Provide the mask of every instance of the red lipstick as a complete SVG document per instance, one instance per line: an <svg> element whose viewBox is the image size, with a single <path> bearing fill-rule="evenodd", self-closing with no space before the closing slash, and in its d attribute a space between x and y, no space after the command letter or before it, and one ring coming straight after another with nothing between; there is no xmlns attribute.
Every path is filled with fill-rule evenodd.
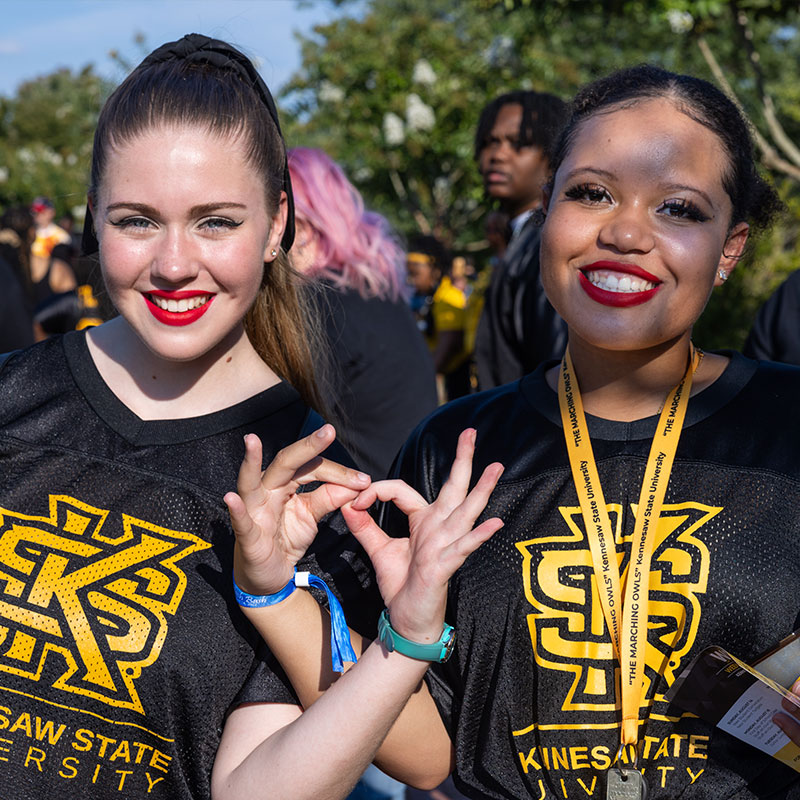
<svg viewBox="0 0 800 800"><path fill-rule="evenodd" d="M143 294L148 310L161 323L171 326L182 326L191 324L205 314L213 301L215 295L205 292L199 292L195 290L182 290L170 291L154 290ZM171 311L163 309L151 300L151 296L162 298L166 300L176 300L200 297L207 297L206 302L199 306L185 311Z"/></svg>
<svg viewBox="0 0 800 800"><path fill-rule="evenodd" d="M633 275L649 282L660 283L658 278L635 264L605 260L594 262L581 268L582 273L603 270L623 273Z"/></svg>
<svg viewBox="0 0 800 800"><path fill-rule="evenodd" d="M579 281L581 286L591 299L603 305L614 307L629 307L645 303L657 293L660 287L660 282L658 278L635 264L624 263L611 261L598 261L581 268L579 272ZM638 292L616 292L607 290L594 285L584 274L602 270L610 272L627 274L655 284L653 288Z"/></svg>

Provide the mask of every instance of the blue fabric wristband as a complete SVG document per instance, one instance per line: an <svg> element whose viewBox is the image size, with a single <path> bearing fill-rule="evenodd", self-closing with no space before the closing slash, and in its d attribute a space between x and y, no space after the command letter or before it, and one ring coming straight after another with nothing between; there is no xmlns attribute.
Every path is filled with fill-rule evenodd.
<svg viewBox="0 0 800 800"><path fill-rule="evenodd" d="M333 671L344 672L343 661L355 663L357 659L351 643L344 612L339 601L322 579L308 572L299 572L295 569L294 577L279 591L270 595L252 595L242 590L233 579L234 594L238 604L243 607L254 608L275 605L288 597L294 592L296 587L314 586L325 591L328 601L331 620L331 653Z"/></svg>

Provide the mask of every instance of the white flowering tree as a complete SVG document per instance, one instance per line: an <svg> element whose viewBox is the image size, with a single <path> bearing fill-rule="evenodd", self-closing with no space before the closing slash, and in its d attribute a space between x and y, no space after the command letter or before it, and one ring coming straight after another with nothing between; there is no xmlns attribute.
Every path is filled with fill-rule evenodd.
<svg viewBox="0 0 800 800"><path fill-rule="evenodd" d="M36 195L47 195L53 199L59 212L70 211L79 212L84 207L93 133L100 107L110 88L89 66L78 72L62 69L21 84L13 97L0 97L0 207L21 203L28 204Z"/></svg>

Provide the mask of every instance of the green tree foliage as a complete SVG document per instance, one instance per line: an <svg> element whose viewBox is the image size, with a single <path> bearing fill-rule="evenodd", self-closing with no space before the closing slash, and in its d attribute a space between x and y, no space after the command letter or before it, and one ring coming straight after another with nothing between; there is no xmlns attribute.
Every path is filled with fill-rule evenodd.
<svg viewBox="0 0 800 800"><path fill-rule="evenodd" d="M759 305L790 270L800 267L800 244L797 233L800 204L800 165L775 141L776 126L788 143L800 142L800 19L796 3L772 0L549 0L545 3L534 0L370 0L359 19L343 18L315 29L314 36L302 40L303 65L282 94L291 118L287 126L290 142L321 147L342 163L371 206L386 214L403 233L433 230L461 250L481 246L484 203L472 152L472 139L481 107L496 94L516 88L535 88L569 97L583 83L616 68L645 61L715 81L721 74L773 153L761 150L765 170L773 175L790 212L773 232L750 245L750 259L735 271L724 292L716 292L697 334L704 346L740 346ZM339 2L345 15L352 4Z"/></svg>
<svg viewBox="0 0 800 800"><path fill-rule="evenodd" d="M53 199L59 212L82 207L85 199L93 133L101 105L109 90L108 84L95 74L93 67L88 66L77 73L65 68L22 84L13 98L0 97L0 207L18 203L28 204L36 195L47 195Z"/></svg>

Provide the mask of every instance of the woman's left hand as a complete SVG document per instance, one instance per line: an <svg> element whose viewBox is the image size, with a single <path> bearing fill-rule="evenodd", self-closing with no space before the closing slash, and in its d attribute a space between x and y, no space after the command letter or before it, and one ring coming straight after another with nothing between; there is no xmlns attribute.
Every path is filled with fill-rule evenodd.
<svg viewBox="0 0 800 800"><path fill-rule="evenodd" d="M449 476L433 502L429 503L414 489L400 479L375 482L352 503L343 506L342 513L351 531L361 543L373 563L379 588L389 611L393 627L403 636L417 642L436 641L442 631L449 580L470 554L502 527L500 518L492 517L473 527L485 508L503 470L503 465L495 462L486 467L473 488L469 490L476 437L475 429L467 429L459 436L456 454ZM376 500L393 503L408 516L409 534L407 538L390 538L372 519L366 510Z"/></svg>
<svg viewBox="0 0 800 800"><path fill-rule="evenodd" d="M370 477L320 456L335 440L335 430L328 424L306 437L282 449L262 474L262 447L260 439L252 433L245 437L245 456L240 469L236 493L230 492L223 497L229 511L236 539L234 555L234 574L236 582L245 592L257 595L273 594L283 588L293 576L295 566L304 554L316 535L318 522L326 515L352 500L370 484ZM309 492L299 493L300 486L319 481L321 486Z"/></svg>
<svg viewBox="0 0 800 800"><path fill-rule="evenodd" d="M791 688L791 692L796 698L796 704L787 698L782 699L782 704L784 712L778 713L773 716L773 721L796 745L800 746L800 679L798 679Z"/></svg>

